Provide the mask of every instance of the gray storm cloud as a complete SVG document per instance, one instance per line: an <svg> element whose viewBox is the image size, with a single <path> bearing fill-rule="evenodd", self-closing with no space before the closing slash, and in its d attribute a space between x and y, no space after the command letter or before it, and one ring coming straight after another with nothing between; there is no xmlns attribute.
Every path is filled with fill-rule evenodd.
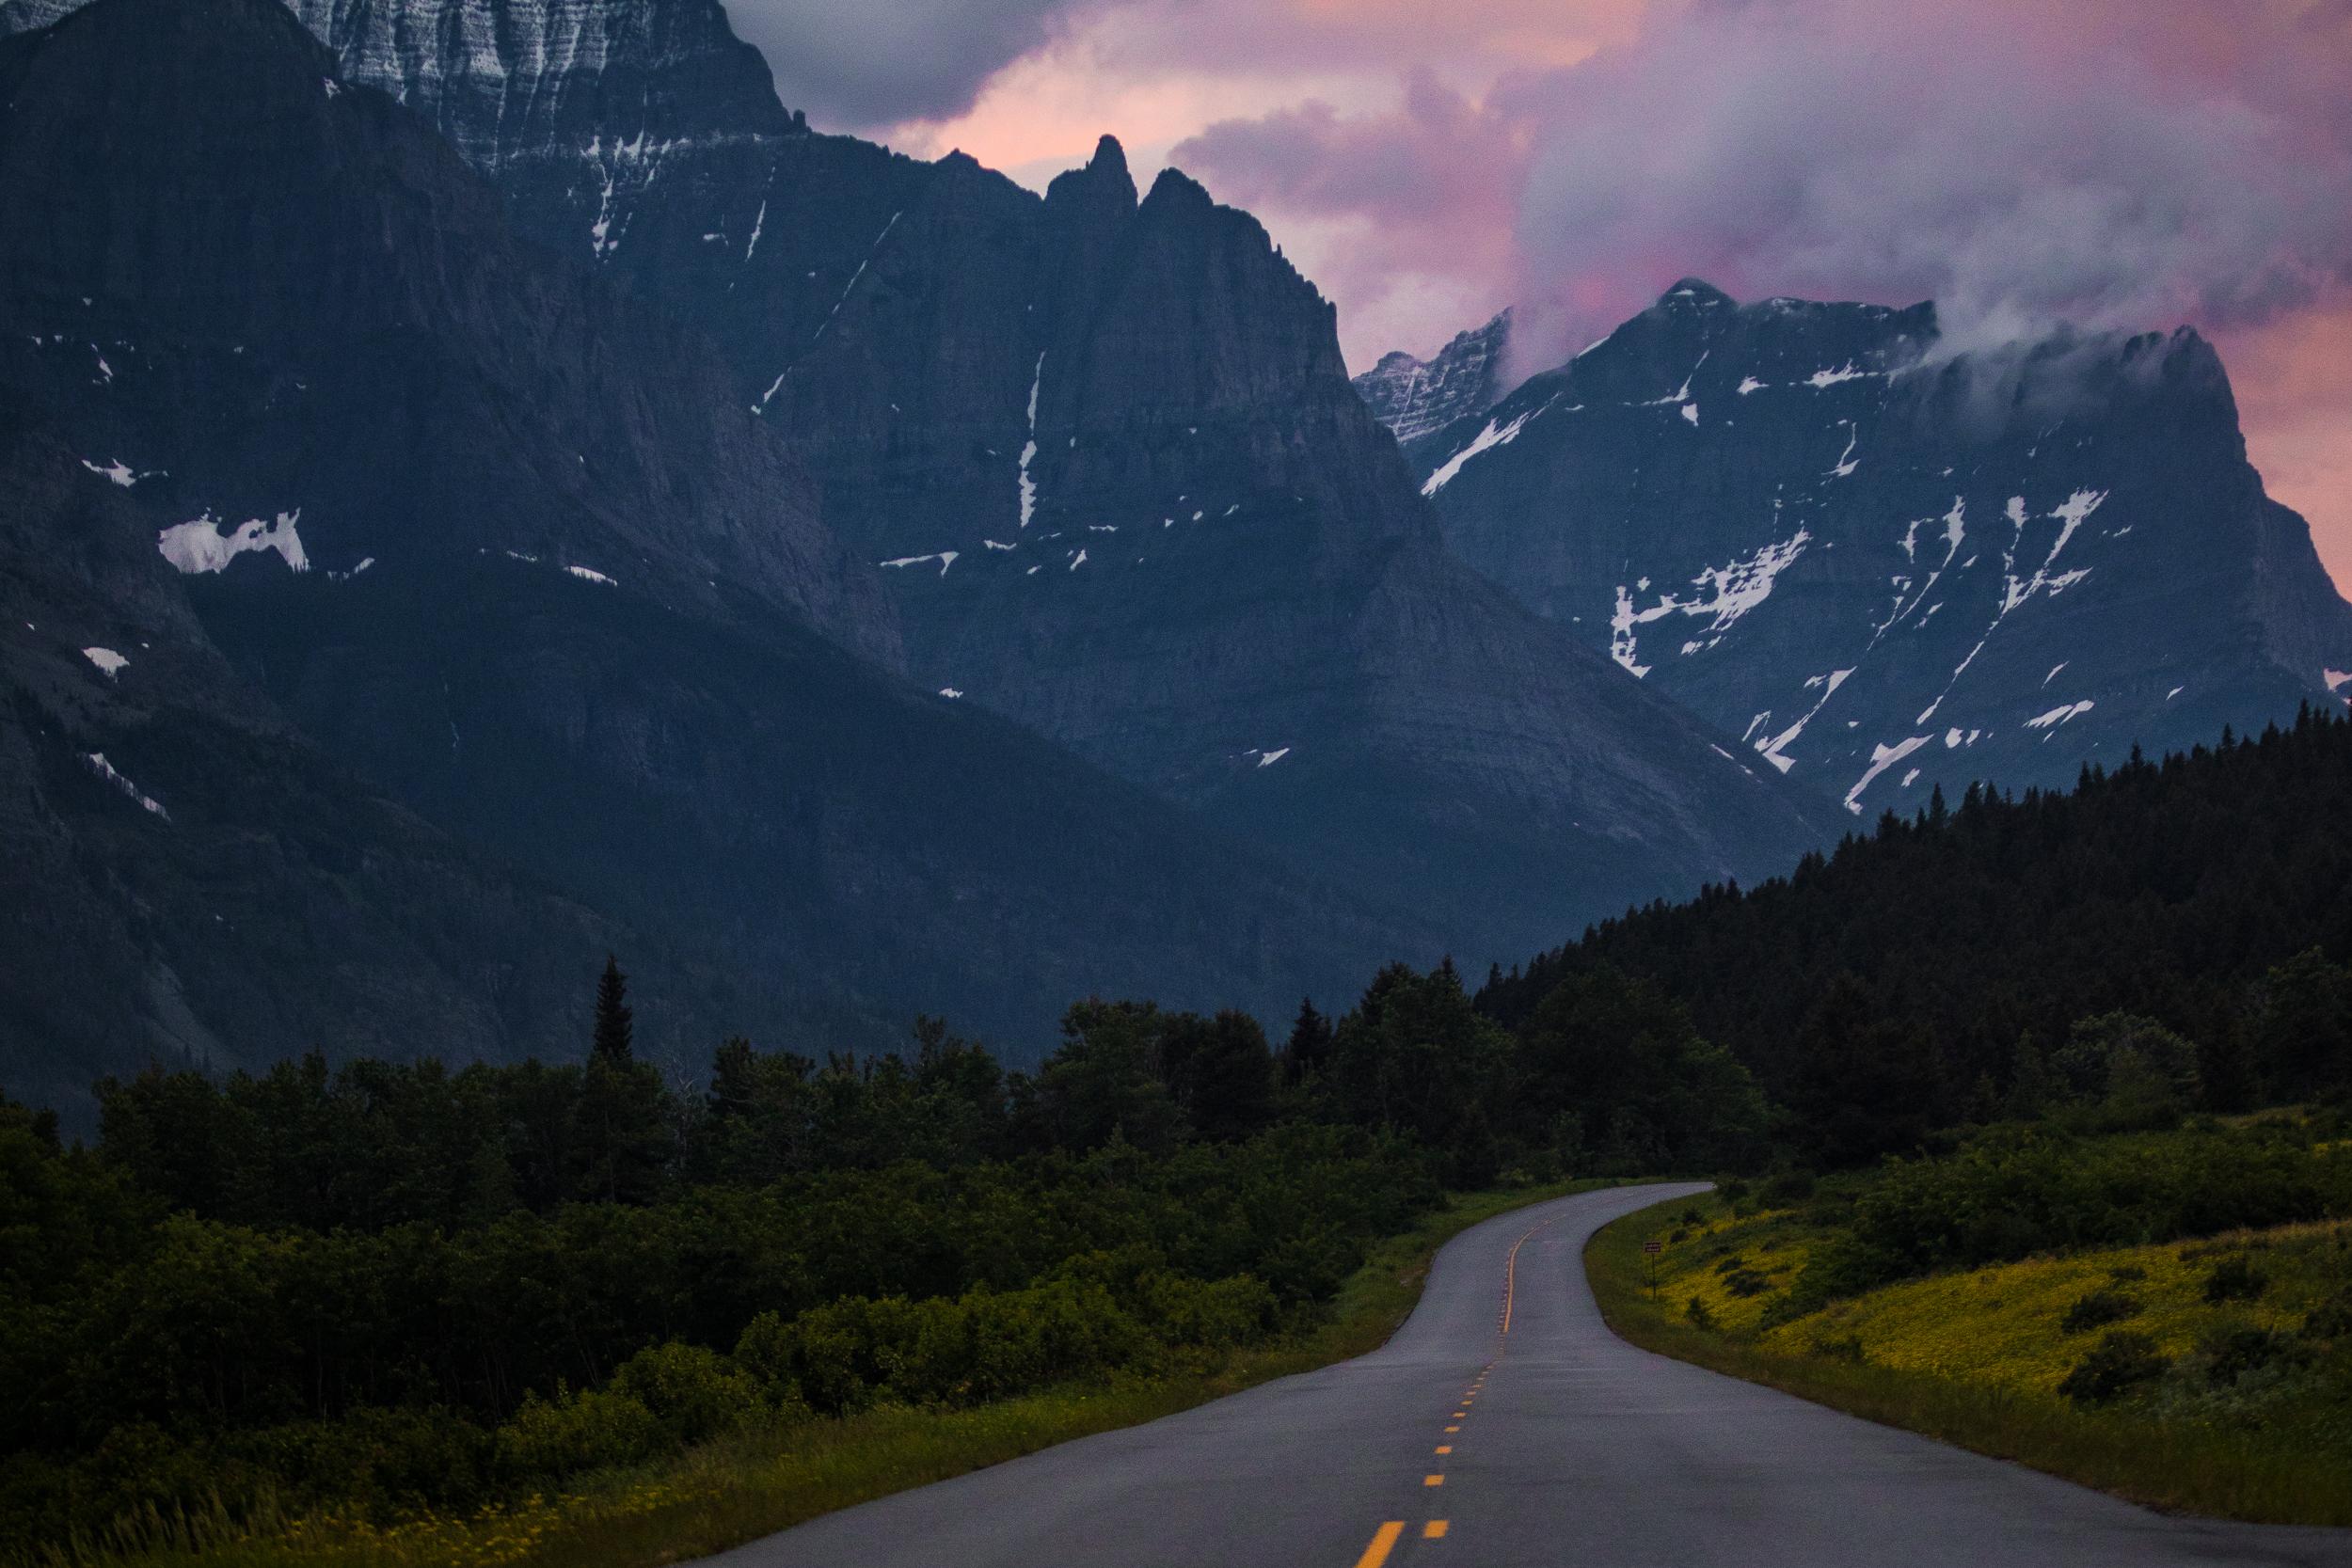
<svg viewBox="0 0 2352 1568"><path fill-rule="evenodd" d="M831 130L866 131L911 120L949 119L968 108L988 80L1007 65L1045 46L1066 22L1089 8L1089 0L728 0L726 9L737 34L759 48L770 63L780 98Z"/></svg>

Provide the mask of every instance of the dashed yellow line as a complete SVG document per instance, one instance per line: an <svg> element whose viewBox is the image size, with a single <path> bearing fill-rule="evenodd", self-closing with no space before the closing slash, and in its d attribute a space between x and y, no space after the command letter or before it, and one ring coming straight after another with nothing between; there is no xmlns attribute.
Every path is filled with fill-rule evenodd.
<svg viewBox="0 0 2352 1568"><path fill-rule="evenodd" d="M1449 1528L1449 1521L1441 1519L1432 1519L1424 1525L1422 1534L1424 1539L1435 1540L1445 1538Z"/></svg>
<svg viewBox="0 0 2352 1568"><path fill-rule="evenodd" d="M1375 1531L1369 1544L1358 1560L1356 1568L1383 1568L1405 1528L1403 1521L1390 1521L1382 1524Z"/></svg>
<svg viewBox="0 0 2352 1568"><path fill-rule="evenodd" d="M1423 1483L1425 1487L1433 1488L1442 1486L1445 1479L1442 1473L1425 1475Z"/></svg>

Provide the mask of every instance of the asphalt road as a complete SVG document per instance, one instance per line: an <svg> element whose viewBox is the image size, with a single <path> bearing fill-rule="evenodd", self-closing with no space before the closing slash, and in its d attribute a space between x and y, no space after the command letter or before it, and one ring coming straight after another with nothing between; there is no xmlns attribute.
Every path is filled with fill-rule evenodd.
<svg viewBox="0 0 2352 1568"><path fill-rule="evenodd" d="M1275 1383L1149 1425L1070 1443L1004 1465L831 1515L710 1560L732 1568L1051 1568L1098 1564L1127 1568L1500 1568L1503 1565L1794 1568L2024 1565L2352 1564L2352 1531L2213 1524L2160 1516L2086 1489L1637 1350L1615 1338L1601 1323L1581 1272L1581 1248L1594 1228L1631 1210L1703 1187L1651 1187L1594 1192L1507 1214L1465 1232L1439 1253L1421 1307L1386 1348L1355 1361Z"/></svg>

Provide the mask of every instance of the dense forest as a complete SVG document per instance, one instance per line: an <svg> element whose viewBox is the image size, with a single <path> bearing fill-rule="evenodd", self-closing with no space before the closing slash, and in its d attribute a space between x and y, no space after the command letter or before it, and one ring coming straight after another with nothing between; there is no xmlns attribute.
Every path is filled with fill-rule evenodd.
<svg viewBox="0 0 2352 1568"><path fill-rule="evenodd" d="M2307 710L2295 725L2153 763L2137 755L2111 773L2088 768L2073 793L1970 791L1957 806L1882 818L1874 831L1755 889L1711 888L1688 904L1639 910L1481 988L1480 1011L1517 1032L1539 1018L1563 981L1601 974L1645 978L1682 1004L1704 1037L1728 1049L1786 1112L1780 1130L1811 1163L1843 1165L1910 1148L1933 1131L2037 1108L2058 1095L2105 1094L2122 1051L2122 1091L2220 1112L2344 1095L2352 1075L2352 719Z"/></svg>
<svg viewBox="0 0 2352 1568"><path fill-rule="evenodd" d="M578 1061L495 1067L298 1058L254 1076L162 1070L100 1083L96 1144L67 1146L53 1117L0 1101L0 1540L56 1543L131 1513L257 1500L382 1517L496 1501L653 1459L748 1423L800 1422L886 1402L951 1407L1108 1376L1148 1376L1309 1331L1377 1240L1410 1227L1443 1192L1592 1175L1833 1169L1959 1146L1970 1126L2037 1121L2080 1132L2170 1128L2203 1113L2344 1097L2352 1080L2352 927L2342 807L2352 796L2352 722L2310 715L2291 730L2086 778L2073 796L1971 794L1809 860L1788 879L1632 913L1470 994L1454 969L1388 968L1337 1018L1305 1004L1278 1044L1253 1018L1091 1000L1068 1010L1057 1047L1029 1074L926 1019L903 1053L819 1059L728 1039L696 1082L671 1082L634 1052L626 978L608 964Z"/></svg>
<svg viewBox="0 0 2352 1568"><path fill-rule="evenodd" d="M0 1536L52 1543L129 1513L256 1499L397 1517L404 1510L466 1508L657 1457L750 1421L794 1422L877 1404L963 1405L1092 1377L1150 1374L1310 1329L1377 1238L1406 1229L1452 1187L1550 1179L1570 1171L1751 1165L1765 1158L1769 1111L1751 1081L1654 988L1597 974L1564 983L1540 1025L1517 1037L1478 1014L1454 971L1389 970L1337 1021L1306 1006L1279 1051L1248 1016L1169 1014L1146 1004L1087 1002L1069 1010L1060 1045L1035 1074L1006 1073L993 1054L924 1020L907 1053L818 1061L727 1040L699 1085L676 1086L634 1053L625 978L608 967L582 1061L502 1067L302 1060L221 1079L159 1069L98 1085L102 1132L92 1148L64 1147L53 1117L0 1104Z"/></svg>

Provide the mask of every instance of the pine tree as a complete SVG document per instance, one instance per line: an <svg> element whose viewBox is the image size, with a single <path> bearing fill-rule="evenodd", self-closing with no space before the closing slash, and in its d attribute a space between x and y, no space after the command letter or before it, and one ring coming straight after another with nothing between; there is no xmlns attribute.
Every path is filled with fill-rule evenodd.
<svg viewBox="0 0 2352 1568"><path fill-rule="evenodd" d="M1282 1069L1285 1080L1293 1084L1322 1073L1328 1062L1332 1046L1333 1029L1329 1021L1316 1009L1310 998L1303 1001L1292 1032L1282 1053Z"/></svg>
<svg viewBox="0 0 2352 1568"><path fill-rule="evenodd" d="M627 1001L627 979L610 954L596 993L593 1051L594 1058L614 1064L624 1064L632 1060L632 1011Z"/></svg>

